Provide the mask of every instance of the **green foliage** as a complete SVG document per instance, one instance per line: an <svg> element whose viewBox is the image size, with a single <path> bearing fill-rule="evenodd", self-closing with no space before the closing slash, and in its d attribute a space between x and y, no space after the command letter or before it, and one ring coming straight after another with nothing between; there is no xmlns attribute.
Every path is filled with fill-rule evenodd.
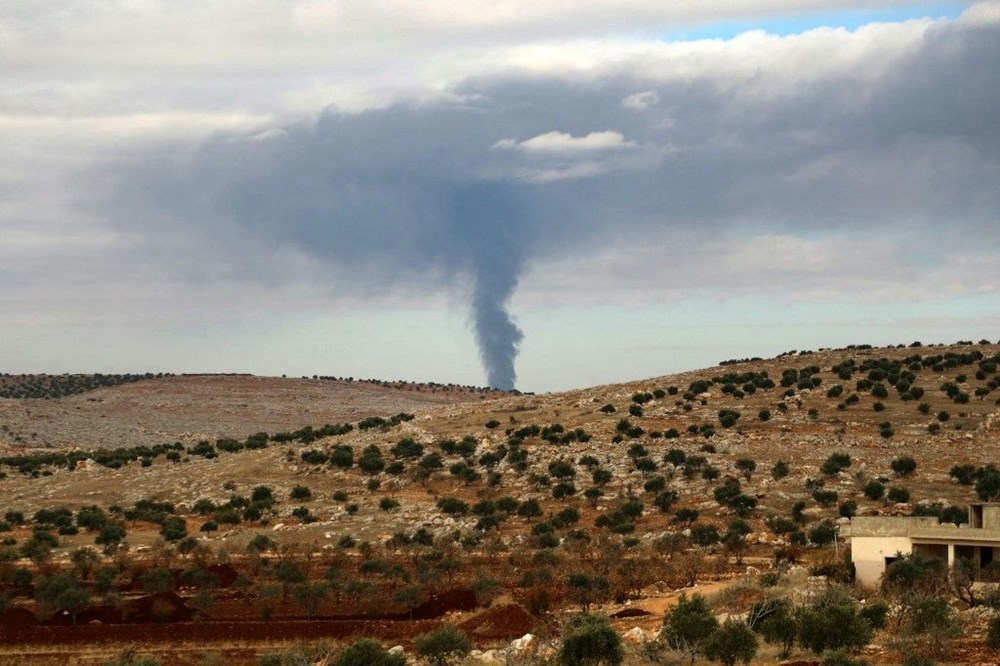
<svg viewBox="0 0 1000 666"><path fill-rule="evenodd" d="M739 411L727 409L723 409L718 412L718 419L723 428L729 428L736 424L741 416Z"/></svg>
<svg viewBox="0 0 1000 666"><path fill-rule="evenodd" d="M583 612L587 613L591 604L606 600L610 592L610 584L607 578L601 575L592 575L584 573L574 573L569 576L568 581L569 596L572 600L580 605Z"/></svg>
<svg viewBox="0 0 1000 666"><path fill-rule="evenodd" d="M665 643L671 648L686 654L693 660L702 653L709 638L718 627L718 623L703 596L696 594L689 598L682 592L677 605L665 616L661 636Z"/></svg>
<svg viewBox="0 0 1000 666"><path fill-rule="evenodd" d="M781 646L781 658L787 658L798 632L798 626L796 616L792 611L791 603L784 599L777 599L763 602L757 602L751 608L748 617L753 623L753 629L760 632L767 643Z"/></svg>
<svg viewBox="0 0 1000 666"><path fill-rule="evenodd" d="M863 493L868 500L875 501L881 499L885 493L885 485L876 480L872 480L865 485L863 489Z"/></svg>
<svg viewBox="0 0 1000 666"><path fill-rule="evenodd" d="M472 643L466 636L452 625L448 624L440 628L417 636L414 640L414 644L417 654L427 659L429 663L435 666L442 666L450 660L465 657L472 649Z"/></svg>
<svg viewBox="0 0 1000 666"><path fill-rule="evenodd" d="M1000 650L1000 615L994 615L990 620L988 625L986 642L988 647L993 650Z"/></svg>
<svg viewBox="0 0 1000 666"><path fill-rule="evenodd" d="M616 666L624 661L624 652L620 637L605 617L584 614L573 618L569 621L558 657L558 663L565 666L596 666L601 665Z"/></svg>
<svg viewBox="0 0 1000 666"><path fill-rule="evenodd" d="M905 487L895 486L889 488L886 496L889 501L896 503L907 503L910 499L910 493Z"/></svg>
<svg viewBox="0 0 1000 666"><path fill-rule="evenodd" d="M390 654L377 640L365 638L354 641L338 654L336 659L332 662L332 666L405 666L406 662L405 654Z"/></svg>
<svg viewBox="0 0 1000 666"><path fill-rule="evenodd" d="M705 547L713 545L719 542L720 536L718 529L713 525L698 524L700 525L694 525L691 529L691 540L697 545Z"/></svg>
<svg viewBox="0 0 1000 666"><path fill-rule="evenodd" d="M740 458L735 462L735 466L743 475L747 481L750 481L752 473L755 471L757 465L755 461L749 458Z"/></svg>
<svg viewBox="0 0 1000 666"><path fill-rule="evenodd" d="M70 574L54 574L49 576L43 576L35 585L35 599L39 606L47 613L58 612L66 612L71 616L75 625L77 614L90 604L90 594L82 587L74 576Z"/></svg>
<svg viewBox="0 0 1000 666"><path fill-rule="evenodd" d="M438 500L437 505L442 512L452 516L462 516L467 514L469 510L468 505L463 501L453 497L444 497Z"/></svg>
<svg viewBox="0 0 1000 666"><path fill-rule="evenodd" d="M733 666L739 661L748 664L756 654L758 646L757 638L744 622L728 619L711 634L704 645L704 653L707 658L715 661L719 661L726 666Z"/></svg>
<svg viewBox="0 0 1000 666"><path fill-rule="evenodd" d="M893 472L903 477L908 477L916 470L917 466L915 459L910 456L902 456L892 460L890 466Z"/></svg>
<svg viewBox="0 0 1000 666"><path fill-rule="evenodd" d="M869 666L869 662L859 657L854 657L847 649L838 649L829 652L825 655L821 666Z"/></svg>
<svg viewBox="0 0 1000 666"><path fill-rule="evenodd" d="M161 536L169 542L175 542L185 538L188 534L185 521L181 518L176 516L172 516L164 521L160 531Z"/></svg>
<svg viewBox="0 0 1000 666"><path fill-rule="evenodd" d="M799 627L798 637L801 645L817 654L827 650L835 650L840 648L859 649L870 643L872 635L872 627L858 612L857 603L843 591L831 587L810 605L800 608L797 614L797 620Z"/></svg>

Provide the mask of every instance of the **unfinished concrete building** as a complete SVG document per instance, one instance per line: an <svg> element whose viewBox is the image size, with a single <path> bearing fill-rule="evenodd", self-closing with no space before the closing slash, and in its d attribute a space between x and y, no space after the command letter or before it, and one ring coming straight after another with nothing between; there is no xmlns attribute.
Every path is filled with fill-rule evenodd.
<svg viewBox="0 0 1000 666"><path fill-rule="evenodd" d="M959 557L970 560L977 574L995 560L1000 561L1000 503L982 503L969 505L969 523L965 525L941 524L936 517L908 517L862 516L854 517L844 535L850 537L851 552L858 582L870 586L878 585L887 566L903 554L919 553L945 559L951 568Z"/></svg>

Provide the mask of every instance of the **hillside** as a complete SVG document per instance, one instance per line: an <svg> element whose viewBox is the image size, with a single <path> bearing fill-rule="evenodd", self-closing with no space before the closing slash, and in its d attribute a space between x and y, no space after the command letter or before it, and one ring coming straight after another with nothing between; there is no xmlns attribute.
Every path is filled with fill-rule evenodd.
<svg viewBox="0 0 1000 666"><path fill-rule="evenodd" d="M203 438L244 437L258 431L295 430L305 425L357 420L369 416L386 416L444 404L485 399L503 393L482 388L407 382L350 381L338 379L299 379L234 375L171 375L9 376L0 377L0 387L6 391L0 398L0 446L59 447L116 447L157 444L174 441L195 442ZM32 395L36 398L12 398L11 395Z"/></svg>
<svg viewBox="0 0 1000 666"><path fill-rule="evenodd" d="M645 615L616 625L653 630L662 622L665 594L696 581L734 580L751 562L757 571L799 563L835 578L847 575L832 540L849 515L914 513L954 517L954 508L977 498L977 490L994 499L1000 490L975 486L986 466L996 462L1000 434L1000 345L986 343L828 350L737 362L688 373L561 393L458 402L456 395L415 391L379 392L385 414L412 412L390 420L357 418L376 400L359 388L302 380L172 378L142 382L7 411L39 423L39 435L80 429L80 441L119 442L131 447L115 452L7 450L0 487L8 509L25 517L5 524L15 548L31 542L34 527L57 518L59 541L51 556L58 562L77 547L92 546L106 520L124 526L131 553L170 553L175 566L187 566L163 540L200 549L207 561L248 564L260 554L257 545L279 557L302 557L308 576L325 576L335 590L314 612L328 620L343 612L341 591L357 613L405 613L409 598L396 593L412 588L413 599L426 599L434 591L474 588L487 579L541 624L559 621L550 611L580 603L580 590L568 585L568 572L585 572L606 582L592 597L610 613L626 600ZM246 618L269 576L256 571L249 591L223 591L207 618L222 621L230 612ZM161 427L138 419L148 408L174 428L187 428L184 445L149 447ZM104 417L125 423L125 412L141 432L133 440L123 427L88 435ZM95 504L103 522L89 529L72 515ZM273 610L282 618L302 618L303 607L286 598ZM517 627L481 640L485 646L520 635ZM398 629L368 627L390 641ZM63 518L36 512L64 507ZM181 437L176 429L156 443Z"/></svg>

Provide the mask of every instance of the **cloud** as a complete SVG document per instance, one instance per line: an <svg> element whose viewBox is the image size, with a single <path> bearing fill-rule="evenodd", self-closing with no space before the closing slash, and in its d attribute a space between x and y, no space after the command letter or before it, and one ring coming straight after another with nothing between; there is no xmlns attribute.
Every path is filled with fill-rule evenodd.
<svg viewBox="0 0 1000 666"><path fill-rule="evenodd" d="M659 94L654 90L648 90L631 94L625 97L622 101L623 108L634 110L645 110L651 108L659 103Z"/></svg>
<svg viewBox="0 0 1000 666"><path fill-rule="evenodd" d="M502 139L494 144L493 148L504 149L515 149L528 153L551 154L574 154L625 149L635 147L635 142L627 141L620 132L610 131L603 131L591 132L583 136L575 137L567 133L552 131L519 142L513 139Z"/></svg>

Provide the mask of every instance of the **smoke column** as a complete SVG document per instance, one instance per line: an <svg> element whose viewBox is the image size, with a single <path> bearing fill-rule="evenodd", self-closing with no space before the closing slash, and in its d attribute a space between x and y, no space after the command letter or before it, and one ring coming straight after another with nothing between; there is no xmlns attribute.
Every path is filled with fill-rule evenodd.
<svg viewBox="0 0 1000 666"><path fill-rule="evenodd" d="M517 286L522 269L526 240L525 217L522 203L529 192L515 186L492 183L483 183L470 186L456 196L454 214L459 236L468 244L474 281L471 302L472 326L489 387L513 391L516 381L515 360L524 335L512 318L506 306Z"/></svg>
<svg viewBox="0 0 1000 666"><path fill-rule="evenodd" d="M481 275L477 275L472 300L474 332L480 355L486 373L489 387L512 391L515 387L516 373L514 367L514 362L523 333L512 320L506 305L516 286L516 275Z"/></svg>

